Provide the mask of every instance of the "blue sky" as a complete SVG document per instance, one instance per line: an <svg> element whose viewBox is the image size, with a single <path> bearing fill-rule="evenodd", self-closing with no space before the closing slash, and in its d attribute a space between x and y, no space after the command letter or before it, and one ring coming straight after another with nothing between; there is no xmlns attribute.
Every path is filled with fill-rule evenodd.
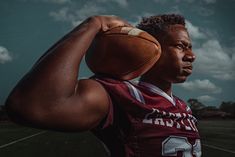
<svg viewBox="0 0 235 157"><path fill-rule="evenodd" d="M35 61L54 43L74 27L89 16L100 14L120 16L135 25L144 16L168 13L179 13L185 16L187 23L187 27L191 36L193 45L193 49L197 57L194 67L194 72L184 84L180 84L174 85L174 94L182 98L186 101L190 98L196 98L200 101L208 105L218 106L223 101L235 101L235 92L234 88L235 82L235 35L234 24L235 0L89 0L10 0L1 0L0 3L0 104L3 104L10 91L24 74L30 69ZM81 77L89 77L91 74L84 62L81 67Z"/></svg>

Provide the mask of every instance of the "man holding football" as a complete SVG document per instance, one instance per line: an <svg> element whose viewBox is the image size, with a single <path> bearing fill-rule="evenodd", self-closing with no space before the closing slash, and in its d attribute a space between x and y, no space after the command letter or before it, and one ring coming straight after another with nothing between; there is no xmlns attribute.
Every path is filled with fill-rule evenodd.
<svg viewBox="0 0 235 157"><path fill-rule="evenodd" d="M106 145L109 156L116 157L157 157L166 156L189 157L201 157L201 147L199 134L196 125L196 120L192 115L191 111L183 101L172 94L172 83L183 83L192 72L192 64L195 59L192 49L191 41L186 28L184 18L179 15L171 14L167 15L152 16L143 19L137 27L148 32L158 40L161 46L162 53L160 58L153 67L140 77L140 81L125 81L103 76L94 76L88 79L81 79L77 80L79 72L79 66L83 57L90 45L92 41L97 34L119 26L130 26L126 21L114 16L94 16L89 18L69 33L48 50L35 64L31 70L26 74L13 90L6 101L6 107L11 118L16 122L30 126L48 129L67 131L79 131L90 130Z"/></svg>

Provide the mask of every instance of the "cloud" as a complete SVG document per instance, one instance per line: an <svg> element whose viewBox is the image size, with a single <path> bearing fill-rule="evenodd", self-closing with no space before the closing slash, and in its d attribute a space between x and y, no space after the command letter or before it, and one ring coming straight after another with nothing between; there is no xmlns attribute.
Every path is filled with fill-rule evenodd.
<svg viewBox="0 0 235 157"><path fill-rule="evenodd" d="M19 1L26 2L42 2L47 3L60 4L66 4L71 2L73 0L21 0Z"/></svg>
<svg viewBox="0 0 235 157"><path fill-rule="evenodd" d="M154 0L154 2L159 3L163 3L167 1L158 0Z"/></svg>
<svg viewBox="0 0 235 157"><path fill-rule="evenodd" d="M203 16L210 16L214 14L214 10L212 9L207 8L209 7L199 6L198 6L195 11L200 15Z"/></svg>
<svg viewBox="0 0 235 157"><path fill-rule="evenodd" d="M5 47L1 46L0 47L0 63L3 64L12 60L12 56L11 58L10 53Z"/></svg>
<svg viewBox="0 0 235 157"><path fill-rule="evenodd" d="M206 3L209 4L216 3L216 0L202 0Z"/></svg>
<svg viewBox="0 0 235 157"><path fill-rule="evenodd" d="M127 7L128 5L128 4L127 0L109 0L111 1L105 0L101 0L89 1L84 4L85 5L80 6L80 4L78 7L78 3L74 2L75 3L69 3L67 2L71 2L71 0L42 0L47 2L62 3L66 3L68 4L56 11L51 11L49 14L53 19L57 21L61 21L70 22L72 26L76 26L79 24L88 17L93 15L104 14L107 12L105 8L108 3L113 2L117 3L120 7Z"/></svg>
<svg viewBox="0 0 235 157"><path fill-rule="evenodd" d="M187 20L186 21L186 26L191 37L195 39L205 39L206 37L206 35L200 31L199 27L198 27L194 25L190 22Z"/></svg>
<svg viewBox="0 0 235 157"><path fill-rule="evenodd" d="M179 5L177 3L176 5L172 5L172 7L169 7L169 11L167 12L166 13L172 14L170 13L179 14L183 15L183 13Z"/></svg>
<svg viewBox="0 0 235 157"><path fill-rule="evenodd" d="M123 7L127 7L128 5L128 4L127 0L111 0L117 3L121 6Z"/></svg>
<svg viewBox="0 0 235 157"><path fill-rule="evenodd" d="M73 15L69 15L68 10L69 12L69 8L68 7L64 7L62 8L56 12L53 11L48 14L55 19L57 21L69 21L73 19Z"/></svg>
<svg viewBox="0 0 235 157"><path fill-rule="evenodd" d="M168 3L166 2L170 3L168 2L172 3L173 2L178 3L187 2L185 3L190 3L199 2L195 0L154 0L154 2L161 3ZM216 0L203 0L201 1L207 4L211 4L216 3Z"/></svg>
<svg viewBox="0 0 235 157"><path fill-rule="evenodd" d="M90 2L85 3L80 9L73 6L70 6L64 7L57 11L53 11L48 14L55 19L57 21L64 21L69 22L73 25L71 26L76 26L79 24L88 17L94 15L100 14L106 11L105 10L103 7L98 6L94 3Z"/></svg>
<svg viewBox="0 0 235 157"><path fill-rule="evenodd" d="M154 2L159 3L174 3L172 2L176 3L180 3L184 2L188 3L192 3L196 0L154 0Z"/></svg>
<svg viewBox="0 0 235 157"><path fill-rule="evenodd" d="M195 67L194 71L203 74L208 75L211 77L221 80L235 80L235 46L230 47L226 46L226 47L221 45L220 41L217 39L213 33L209 32L210 30L206 28L201 28L192 24L190 21L186 21L186 26L190 35L193 40L193 47L194 45L193 52L194 50L196 56ZM203 30L204 32L201 31Z"/></svg>
<svg viewBox="0 0 235 157"><path fill-rule="evenodd" d="M142 13L140 15L132 17L136 20L135 21L133 20L134 21L129 21L130 24L134 26L136 26L138 23L139 25L139 23L142 19L142 17L148 17L154 15L153 13L146 12Z"/></svg>
<svg viewBox="0 0 235 157"><path fill-rule="evenodd" d="M104 12L105 12L105 8L104 8L100 6L98 6L94 3L87 3L79 10L75 11L75 21L72 21L73 26L76 26L77 23L78 25L81 21L90 16L100 14Z"/></svg>
<svg viewBox="0 0 235 157"><path fill-rule="evenodd" d="M198 91L208 93L221 93L222 89L219 87L218 87L209 80L205 79L206 80L201 80L197 79L197 80L185 82L185 83L178 85L185 89L191 91Z"/></svg>
<svg viewBox="0 0 235 157"><path fill-rule="evenodd" d="M204 96L200 96L196 98L201 102L210 102L216 100L214 97L207 95L202 95Z"/></svg>
<svg viewBox="0 0 235 157"><path fill-rule="evenodd" d="M189 8L193 8L189 10L198 14L198 15L205 16L210 16L214 14L215 13L214 8L214 6L210 4L215 4L216 2L216 0L202 0L198 1L194 0L154 0L154 2L160 4L160 5L164 5L171 4L171 6L174 6L170 9L173 11L176 11L176 13L181 13L181 9L184 14L185 7ZM190 7L193 5L195 7ZM168 8L169 10L169 7Z"/></svg>
<svg viewBox="0 0 235 157"><path fill-rule="evenodd" d="M195 71L209 75L210 75L214 78L222 80L234 80L235 78L235 52L230 55L228 54L230 53L226 53L226 48L223 48L219 41L215 39L211 39L202 44L201 47L195 49L196 54L197 58L195 64Z"/></svg>
<svg viewBox="0 0 235 157"><path fill-rule="evenodd" d="M128 6L128 2L127 1L129 0L97 0L97 2L107 3L111 1L116 3L120 6L123 7L127 7Z"/></svg>

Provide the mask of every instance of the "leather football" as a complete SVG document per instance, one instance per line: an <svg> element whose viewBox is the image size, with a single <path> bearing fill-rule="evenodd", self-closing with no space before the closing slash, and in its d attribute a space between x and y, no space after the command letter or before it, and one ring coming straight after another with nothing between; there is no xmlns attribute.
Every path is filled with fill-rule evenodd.
<svg viewBox="0 0 235 157"><path fill-rule="evenodd" d="M159 42L152 36L148 33L144 31L134 27L116 27L112 29L97 35L93 41L87 53L86 52L85 60L88 66L93 73L97 74L106 75L120 79L124 80L128 80L133 79L143 74L147 71L156 63L159 58L161 54L161 48Z"/></svg>

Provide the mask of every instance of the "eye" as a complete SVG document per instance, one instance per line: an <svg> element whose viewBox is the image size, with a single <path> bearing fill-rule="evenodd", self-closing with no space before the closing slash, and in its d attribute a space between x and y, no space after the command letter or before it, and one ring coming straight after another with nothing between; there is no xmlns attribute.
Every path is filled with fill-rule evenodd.
<svg viewBox="0 0 235 157"><path fill-rule="evenodd" d="M182 50L186 47L182 44L178 44L176 45L175 46L175 47L181 50Z"/></svg>

